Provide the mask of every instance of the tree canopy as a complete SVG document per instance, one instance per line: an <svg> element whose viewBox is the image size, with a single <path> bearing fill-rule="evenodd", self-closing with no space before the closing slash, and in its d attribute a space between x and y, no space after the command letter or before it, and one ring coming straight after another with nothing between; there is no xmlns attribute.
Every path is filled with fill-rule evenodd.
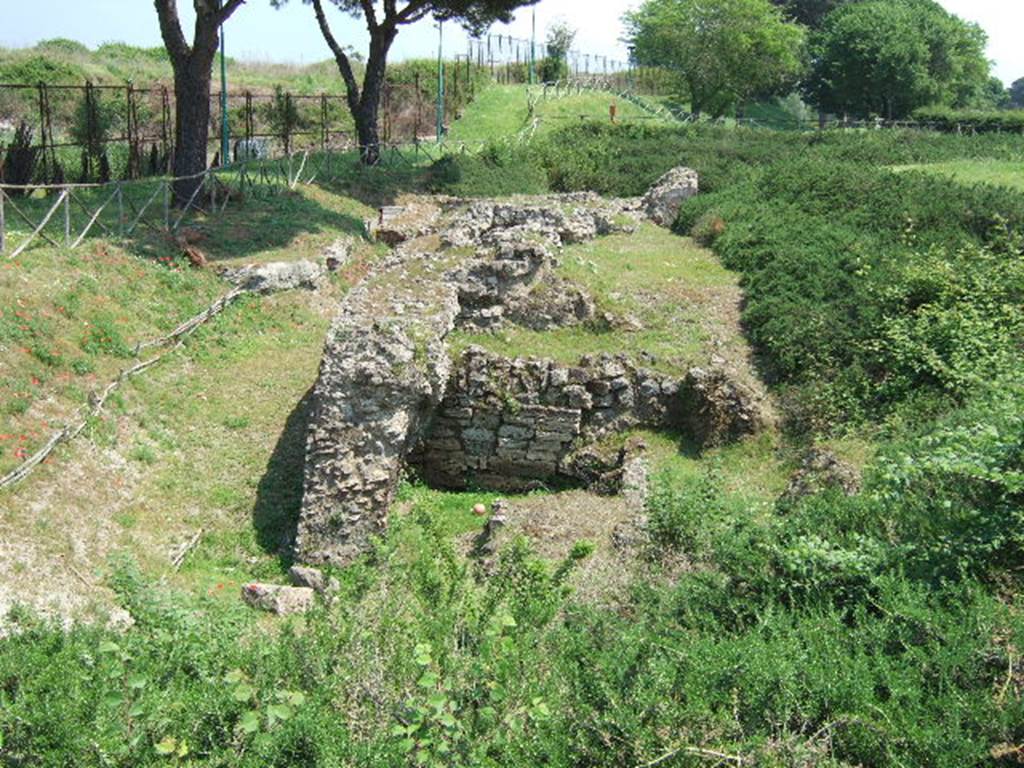
<svg viewBox="0 0 1024 768"><path fill-rule="evenodd" d="M637 64L666 67L678 72L693 110L719 116L751 96L784 91L791 88L804 70L805 31L802 26L785 20L780 9L767 0L646 0L639 9L626 15L627 38Z"/></svg>
<svg viewBox="0 0 1024 768"><path fill-rule="evenodd" d="M988 61L985 57L986 35L977 25L966 22L947 12L933 0L862 0L839 8L826 16L822 29L814 38L812 58L814 65L805 90L819 107L827 111L861 116L878 115L888 118L903 118L920 106L937 105L959 107L973 105L990 90Z"/></svg>
<svg viewBox="0 0 1024 768"><path fill-rule="evenodd" d="M820 27L828 13L843 5L854 0L771 0L775 5L782 8L787 18L805 25L813 29Z"/></svg>
<svg viewBox="0 0 1024 768"><path fill-rule="evenodd" d="M546 38L547 58L541 63L541 77L546 82L560 79L568 74L567 58L575 39L577 33L576 29L564 21L557 21L548 28Z"/></svg>
<svg viewBox="0 0 1024 768"><path fill-rule="evenodd" d="M456 21L474 33L480 33L492 24L510 22L516 9L525 5L532 5L540 0L408 0L400 5L397 0L386 0L382 3L371 0L326 0L340 10L356 17L364 17L369 25L388 26L408 25L431 15L440 21ZM271 0L275 8L284 5L289 0ZM312 4L314 0L302 0L307 4Z"/></svg>
<svg viewBox="0 0 1024 768"><path fill-rule="evenodd" d="M1018 108L1024 108L1024 78L1019 78L1010 85L1009 92L1009 101L1011 107Z"/></svg>

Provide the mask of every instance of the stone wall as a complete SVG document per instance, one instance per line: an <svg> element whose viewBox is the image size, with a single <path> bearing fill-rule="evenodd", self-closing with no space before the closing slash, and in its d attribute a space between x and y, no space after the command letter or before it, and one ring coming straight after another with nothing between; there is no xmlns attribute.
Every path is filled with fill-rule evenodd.
<svg viewBox="0 0 1024 768"><path fill-rule="evenodd" d="M328 334L313 403L308 436L303 502L296 540L296 556L301 562L345 565L367 549L371 537L384 531L397 484L408 457L432 483L449 487L476 485L509 488L560 480L590 483L623 475L623 454L609 466L590 446L603 435L636 426L680 427L681 385L701 424L714 422L707 439L736 436L758 427L745 392L721 377L693 376L680 382L637 367L622 358L583 359L577 367L540 360L505 360L475 348L466 352L453 373L445 339L454 327L495 328L510 321L538 329L587 321L594 308L585 292L553 275L560 246L635 227L647 200L605 200L588 193L505 201L423 200L389 210L367 229L396 249L346 298ZM658 195L673 204L694 188L690 173L664 179Z"/></svg>
<svg viewBox="0 0 1024 768"><path fill-rule="evenodd" d="M361 285L347 296L328 334L313 401L307 445L303 500L296 540L296 556L301 562L345 564L366 550L371 537L386 530L388 513L407 455L421 439L449 385L451 362L445 347L446 337L456 325L493 327L504 321L505 310L551 275L555 250L566 242L576 242L630 223L630 218L618 218L638 204L604 200L591 195L550 196L516 202L438 200L417 202L389 212L370 230L396 248ZM536 457L539 443L528 453Z"/></svg>
<svg viewBox="0 0 1024 768"><path fill-rule="evenodd" d="M465 351L448 384L447 392L425 437L410 457L410 463L432 484L450 488L475 486L507 490L527 489L541 483L575 482L581 480L572 460L573 452L605 435L638 426L671 427L678 423L679 381L633 365L622 357L583 358L578 366L563 366L548 360L502 358L475 346Z"/></svg>
<svg viewBox="0 0 1024 768"><path fill-rule="evenodd" d="M296 542L298 560L308 563L346 563L366 549L370 537L383 532L404 459L442 397L450 372L450 361L443 342L459 314L456 288L443 282L429 255L412 255L350 294L329 331L314 396L307 443L303 501ZM430 292L421 292L406 279L414 262L422 279L432 283Z"/></svg>

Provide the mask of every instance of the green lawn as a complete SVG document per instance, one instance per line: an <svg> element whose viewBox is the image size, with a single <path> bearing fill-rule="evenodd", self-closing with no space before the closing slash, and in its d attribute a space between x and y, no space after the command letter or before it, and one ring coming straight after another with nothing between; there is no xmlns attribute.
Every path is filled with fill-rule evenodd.
<svg viewBox="0 0 1024 768"><path fill-rule="evenodd" d="M1024 156L1020 161L990 160L958 160L939 163L904 166L900 166L896 170L913 170L941 176L949 176L961 183L970 184L987 184L1024 190Z"/></svg>

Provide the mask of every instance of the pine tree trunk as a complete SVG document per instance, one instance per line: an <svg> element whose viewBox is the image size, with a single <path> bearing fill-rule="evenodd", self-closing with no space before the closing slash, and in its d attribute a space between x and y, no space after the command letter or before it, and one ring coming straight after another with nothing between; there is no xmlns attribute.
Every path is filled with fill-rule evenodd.
<svg viewBox="0 0 1024 768"><path fill-rule="evenodd" d="M210 114L211 62L193 60L184 65L176 72L175 81L176 111L173 174L177 179L173 188L175 204L182 207L187 204L203 180L200 174L206 172Z"/></svg>
<svg viewBox="0 0 1024 768"><path fill-rule="evenodd" d="M379 108L386 77L386 61L389 50L397 32L394 28L382 26L371 32L370 54L368 58L362 91L359 100L357 109L352 111L358 135L362 162L367 165L376 165L380 159L381 149L379 135Z"/></svg>
<svg viewBox="0 0 1024 768"><path fill-rule="evenodd" d="M379 101L379 95L376 102L368 103L366 107L360 109L354 116L359 144L361 162L366 165L375 165L379 163L381 151L379 134L378 115L377 105Z"/></svg>

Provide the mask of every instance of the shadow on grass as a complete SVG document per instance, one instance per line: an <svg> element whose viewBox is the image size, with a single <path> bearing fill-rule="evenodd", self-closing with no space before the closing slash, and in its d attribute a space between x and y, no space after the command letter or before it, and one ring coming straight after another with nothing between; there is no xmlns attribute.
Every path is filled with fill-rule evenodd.
<svg viewBox="0 0 1024 768"><path fill-rule="evenodd" d="M266 470L258 485L256 501L253 512L253 523L256 533L257 542L264 551L278 556L284 569L291 566L293 559L293 547L301 506L303 491L307 429L312 403L313 388L309 388L289 416L267 465Z"/></svg>
<svg viewBox="0 0 1024 768"><path fill-rule="evenodd" d="M391 150L391 155L380 165L371 167L363 165L356 157L347 158L341 173L331 180L319 184L322 188L335 194L351 197L368 206L375 208L393 204L400 195L426 193L430 184L430 166L432 161L424 154L417 154L415 149Z"/></svg>
<svg viewBox="0 0 1024 768"><path fill-rule="evenodd" d="M267 187L247 188L244 197L235 197L221 210L222 202L218 201L217 213L191 212L181 220L180 228L174 236L165 230L165 221L177 222L182 213L173 207L165 211L157 179L124 185L123 201L119 209L109 189L77 189L67 209L69 227L65 228L65 212L55 209L46 226L34 240L29 250L50 245L62 248L67 241L75 242L81 232L91 225L84 243L105 238L120 239L128 250L143 258L177 257L183 252L179 241L183 236L212 262L246 258L264 252L316 243L336 234L363 236L366 211L357 201L332 197L325 192L346 193L340 186L313 185L294 190ZM57 197L39 194L7 200L7 252L12 251L23 242L54 206ZM368 199L387 195L385 190L364 195ZM368 188L387 189L379 179ZM132 230L130 235L120 236L126 230Z"/></svg>
<svg viewBox="0 0 1024 768"><path fill-rule="evenodd" d="M299 240L309 241L336 233L358 237L364 234L364 220L353 204L351 211L328 207L306 193L295 191L283 191L276 194L265 194L232 204L220 215L190 217L183 226L198 232L200 237L195 243L210 262L248 258L260 253L285 248ZM149 231L133 239L130 246L138 255L153 258L169 253L180 254L181 248L174 238L162 232Z"/></svg>

